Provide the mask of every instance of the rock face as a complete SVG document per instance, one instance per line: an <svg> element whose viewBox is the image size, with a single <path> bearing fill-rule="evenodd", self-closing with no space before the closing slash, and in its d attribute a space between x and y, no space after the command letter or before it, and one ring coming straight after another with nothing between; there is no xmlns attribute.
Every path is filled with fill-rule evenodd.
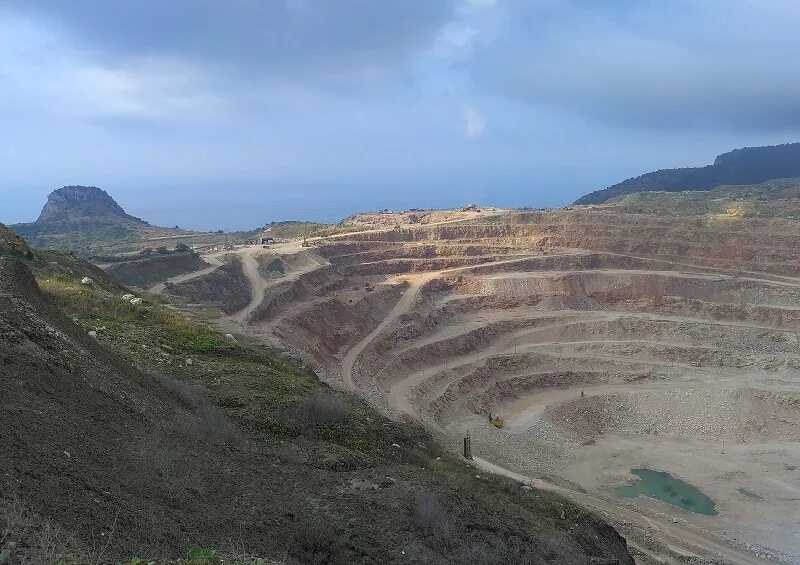
<svg viewBox="0 0 800 565"><path fill-rule="evenodd" d="M82 219L88 219L95 220L102 217L113 217L142 224L147 224L142 220L127 214L119 204L104 190L96 187L80 186L66 186L51 192L45 205L39 217L35 223L39 224L51 222L72 221Z"/></svg>
<svg viewBox="0 0 800 565"><path fill-rule="evenodd" d="M34 222L14 225L14 229L34 247L49 247L67 251L72 251L81 255L88 255L103 250L109 245L141 239L143 234L154 229L147 222L126 213L107 192L97 187L75 186L67 186L56 190L51 193L38 219Z"/></svg>
<svg viewBox="0 0 800 565"><path fill-rule="evenodd" d="M682 191L709 190L722 185L738 185L759 183L770 180L800 176L800 142L783 145L737 149L717 156L713 164L704 167L669 169L660 170L629 179L610 187L587 194L575 201L575 204L599 204L617 196L646 191Z"/></svg>

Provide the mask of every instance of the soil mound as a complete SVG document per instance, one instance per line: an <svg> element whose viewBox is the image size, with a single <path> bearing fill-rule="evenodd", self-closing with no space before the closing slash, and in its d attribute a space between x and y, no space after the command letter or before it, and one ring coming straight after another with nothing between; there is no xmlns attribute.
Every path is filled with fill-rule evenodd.
<svg viewBox="0 0 800 565"><path fill-rule="evenodd" d="M30 250L26 242L21 237L8 227L1 223L0 224L0 254L10 253L11 254L28 255L30 254Z"/></svg>

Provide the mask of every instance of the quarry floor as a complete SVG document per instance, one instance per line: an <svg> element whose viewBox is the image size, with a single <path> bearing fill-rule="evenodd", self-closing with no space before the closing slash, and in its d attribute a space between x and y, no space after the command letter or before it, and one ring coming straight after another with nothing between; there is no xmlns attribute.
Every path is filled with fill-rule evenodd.
<svg viewBox="0 0 800 565"><path fill-rule="evenodd" d="M329 384L354 391L388 414L420 422L455 452L469 434L476 466L560 492L606 516L628 539L641 563L800 563L800 377L800 278L770 265L739 258L741 242L776 241L768 232L752 238L747 225L721 234L693 233L689 224L618 236L636 246L610 241L618 226L599 222L593 239L566 222L556 238L552 226L484 223L345 234L316 242L310 250L293 243L271 249L238 248L251 288L251 301L243 310L219 321L229 330L278 341L304 354ZM704 516L649 498L624 499L614 489L634 481L633 468L662 470L693 485L715 501L717 516ZM283 261L282 276L266 280L257 267L261 254ZM708 250L675 253L673 241L709 239Z"/></svg>

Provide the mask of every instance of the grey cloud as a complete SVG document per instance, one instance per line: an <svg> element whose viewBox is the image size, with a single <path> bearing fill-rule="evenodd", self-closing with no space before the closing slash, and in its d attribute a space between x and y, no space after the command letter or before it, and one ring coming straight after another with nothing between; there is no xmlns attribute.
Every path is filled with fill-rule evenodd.
<svg viewBox="0 0 800 565"><path fill-rule="evenodd" d="M171 0L167 2L159 0L113 1L99 0L10 0L4 4L6 9L48 21L70 33L77 33L81 41L96 52L112 61L121 56L164 56L215 63L221 71L259 76L279 73L284 78L298 75L317 78L344 73L372 72L401 61L412 51L432 45L436 32L451 17L454 7L450 0L406 0L386 2L367 0L343 0L316 2L305 0Z"/></svg>
<svg viewBox="0 0 800 565"><path fill-rule="evenodd" d="M501 6L506 13L502 32L475 54L473 70L475 81L486 88L539 105L550 105L565 108L604 122L645 128L710 128L752 130L784 130L800 127L800 61L792 55L800 50L800 36L792 30L800 14L800 3L781 1L766 3L751 0L679 1L667 3L619 1L604 3L577 0L570 3L540 2L534 3L511 0Z"/></svg>

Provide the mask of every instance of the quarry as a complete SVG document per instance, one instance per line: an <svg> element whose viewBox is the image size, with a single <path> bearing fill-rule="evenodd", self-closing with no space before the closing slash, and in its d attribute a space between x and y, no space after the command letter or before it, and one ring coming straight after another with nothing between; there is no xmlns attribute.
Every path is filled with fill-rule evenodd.
<svg viewBox="0 0 800 565"><path fill-rule="evenodd" d="M388 416L420 423L452 451L459 453L467 436L475 466L561 493L603 515L626 537L639 563L727 562L734 563L797 562L800 547L796 532L800 447L800 383L797 379L800 320L800 236L790 219L696 214L674 216L640 213L614 204L547 211L497 210L436 223L383 226L309 239L310 248L291 241L268 249L249 245L210 259L236 265L247 297L215 321L227 329L293 348L333 387L356 392ZM219 289L191 290L212 274L203 271L161 291L183 306L213 303Z"/></svg>

